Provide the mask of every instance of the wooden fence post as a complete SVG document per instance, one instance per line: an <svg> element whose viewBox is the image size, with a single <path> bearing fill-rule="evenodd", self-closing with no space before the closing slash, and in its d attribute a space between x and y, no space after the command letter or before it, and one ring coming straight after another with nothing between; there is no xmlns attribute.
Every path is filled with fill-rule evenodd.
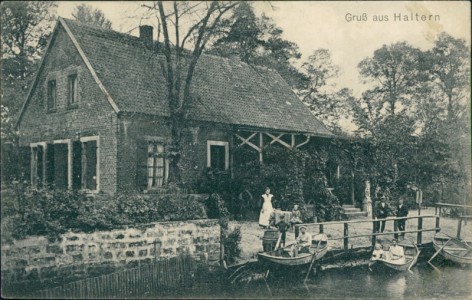
<svg viewBox="0 0 472 300"><path fill-rule="evenodd" d="M325 225L321 224L319 226L319 233L324 233L324 226Z"/></svg>
<svg viewBox="0 0 472 300"><path fill-rule="evenodd" d="M372 223L373 225L372 233L373 231L372 238L372 248L374 248L376 241L376 234L375 236L376 230L376 225L375 221L376 222L374 218Z"/></svg>
<svg viewBox="0 0 472 300"><path fill-rule="evenodd" d="M436 219L436 228L435 232L437 233L441 230L439 229L440 227L440 218L437 214Z"/></svg>
<svg viewBox="0 0 472 300"><path fill-rule="evenodd" d="M349 242L348 235L349 237L349 225L348 223L344 223L344 249L347 250L348 250L349 246L348 244Z"/></svg>
<svg viewBox="0 0 472 300"><path fill-rule="evenodd" d="M461 231L462 223L462 219L463 218L459 217L457 229L457 233L456 237L459 239L460 239Z"/></svg>
<svg viewBox="0 0 472 300"><path fill-rule="evenodd" d="M395 231L394 236L395 237L393 238L398 239L398 232L397 234L398 230L398 223L396 218L394 221L394 233Z"/></svg>
<svg viewBox="0 0 472 300"><path fill-rule="evenodd" d="M422 244L422 229L423 221L423 217L419 217L421 218L418 218L418 227L417 240L417 244L420 245Z"/></svg>

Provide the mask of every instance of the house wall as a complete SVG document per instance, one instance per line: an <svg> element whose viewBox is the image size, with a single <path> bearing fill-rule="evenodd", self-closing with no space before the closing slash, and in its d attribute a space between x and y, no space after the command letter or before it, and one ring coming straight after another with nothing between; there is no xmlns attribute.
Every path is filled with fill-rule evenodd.
<svg viewBox="0 0 472 300"><path fill-rule="evenodd" d="M50 142L61 139L70 139L75 142L81 137L100 135L99 146L99 172L100 190L109 193L114 193L116 189L116 162L117 148L116 141L117 117L110 104L94 80L73 44L64 29L60 27L45 58L43 67L39 75L39 79L19 125L21 145L26 146L33 142ZM79 100L76 108L69 107L67 101L68 97L67 80L72 71L78 73L78 90ZM46 108L47 100L47 82L52 79L56 79L57 96L55 112L48 112Z"/></svg>
<svg viewBox="0 0 472 300"><path fill-rule="evenodd" d="M117 268L132 266L155 259L175 257L184 253L188 253L198 261L211 265L218 265L220 257L220 227L217 220L195 220L193 221L184 221L153 223L120 229L90 233L77 233L69 232L60 236L60 240L52 242L45 237L31 237L21 240L15 240L12 244L2 245L1 254L2 281L11 284L17 283L52 282L59 279L63 282L94 276L112 271Z"/></svg>
<svg viewBox="0 0 472 300"><path fill-rule="evenodd" d="M170 127L167 123L165 118L161 117L142 116L136 115L132 116L121 116L119 120L118 147L118 191L124 191L137 190L137 185L136 176L138 163L137 159L138 144L148 137L162 138L165 143L169 143L171 139ZM182 175L182 179L185 187L192 189L200 178L205 174L207 167L207 140L225 141L230 142L231 136L229 128L205 123L193 124L191 129L184 132L182 145L183 149L182 153L181 161L184 171Z"/></svg>

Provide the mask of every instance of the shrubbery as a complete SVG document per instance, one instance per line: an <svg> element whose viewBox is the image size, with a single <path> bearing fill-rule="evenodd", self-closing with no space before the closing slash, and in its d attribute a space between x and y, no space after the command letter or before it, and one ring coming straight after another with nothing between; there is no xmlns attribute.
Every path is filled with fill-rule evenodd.
<svg viewBox="0 0 472 300"><path fill-rule="evenodd" d="M34 189L22 184L17 184L11 187L2 188L2 238L21 238L31 235L46 235L53 238L69 230L88 232L95 230L107 230L121 225L145 223L160 221L186 220L206 218L205 208L203 204L185 194L174 191L174 194L120 194L113 196L103 194L91 195L82 192L58 190Z"/></svg>

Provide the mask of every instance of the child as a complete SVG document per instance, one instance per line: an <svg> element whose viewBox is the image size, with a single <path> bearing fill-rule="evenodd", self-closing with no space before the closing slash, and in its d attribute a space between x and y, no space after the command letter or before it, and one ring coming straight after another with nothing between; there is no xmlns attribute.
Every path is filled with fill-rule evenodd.
<svg viewBox="0 0 472 300"><path fill-rule="evenodd" d="M281 234L281 240L280 245L281 247L285 247L286 235L286 231L288 230L289 226L284 220L284 215L282 215L280 216L280 220L276 225L276 226Z"/></svg>

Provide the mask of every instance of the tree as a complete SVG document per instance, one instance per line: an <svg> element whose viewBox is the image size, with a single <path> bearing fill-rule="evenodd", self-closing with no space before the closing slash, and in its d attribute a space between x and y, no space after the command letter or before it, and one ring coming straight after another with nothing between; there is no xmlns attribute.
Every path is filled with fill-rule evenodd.
<svg viewBox="0 0 472 300"><path fill-rule="evenodd" d="M31 73L34 60L39 59L41 52L46 45L48 34L51 30L57 4L51 1L6 1L1 4L1 14L2 26L1 34L2 44L1 48L2 58L9 60L9 64L3 65L3 74L12 77L24 79Z"/></svg>
<svg viewBox="0 0 472 300"><path fill-rule="evenodd" d="M241 2L230 17L222 23L217 30L219 34L212 46L210 47L209 52L224 57L237 57L244 62L255 65L261 65L276 70L293 88L300 88L305 79L301 73L292 65L292 61L300 59L301 55L296 44L282 38L283 30L275 25L274 21L263 14L261 17L256 16L253 8L249 2Z"/></svg>
<svg viewBox="0 0 472 300"><path fill-rule="evenodd" d="M49 1L6 1L1 4L1 43L2 67L1 95L2 103L5 107L2 111L2 119L7 118L14 121L16 114L26 98L28 88L33 78L33 75L40 57L47 43L47 39L52 29L55 13L56 3ZM10 134L2 137L10 140L15 136Z"/></svg>
<svg viewBox="0 0 472 300"><path fill-rule="evenodd" d="M343 117L347 117L349 110L348 104L352 101L352 94L350 90L346 88L338 90L334 81L340 73L340 67L336 65L332 62L330 50L326 49L316 49L302 65L302 70L307 82L304 87L298 90L298 95L301 97L303 102L307 104L316 117L322 121L327 126L333 130L341 132L338 121Z"/></svg>
<svg viewBox="0 0 472 300"><path fill-rule="evenodd" d="M399 42L388 46L383 45L383 47L375 51L373 57L362 60L358 66L361 76L365 78L364 82L373 85L372 92L382 96L375 99L381 104L378 108L386 110L387 114L393 115L407 110L410 103L412 93L418 82L419 64L420 50L415 48L404 42Z"/></svg>
<svg viewBox="0 0 472 300"><path fill-rule="evenodd" d="M100 9L95 9L90 6L86 4L81 4L76 6L72 15L74 18L76 20L83 23L99 27L102 27L106 29L111 29L112 25L111 21L108 20Z"/></svg>
<svg viewBox="0 0 472 300"><path fill-rule="evenodd" d="M470 51L466 45L465 41L461 39L457 39L443 32L438 37L433 48L425 53L425 67L429 74L429 81L439 88L441 95L446 101L446 108L447 117L449 121L458 116L463 110L465 103L462 101L468 93L468 89L470 82L470 66L468 62L470 55Z"/></svg>
<svg viewBox="0 0 472 300"><path fill-rule="evenodd" d="M205 2L185 2L175 1L171 3L158 1L151 6L146 6L151 14L156 14L158 21L158 39L162 37L162 52L164 59L161 65L166 82L168 103L170 111L170 120L172 141L169 146L170 168L170 181L181 183L181 168L180 161L182 146L182 136L187 124L188 109L193 99L191 88L196 66L209 41L215 36L216 29L221 23L229 12L238 5L238 2L221 2L217 1Z"/></svg>

